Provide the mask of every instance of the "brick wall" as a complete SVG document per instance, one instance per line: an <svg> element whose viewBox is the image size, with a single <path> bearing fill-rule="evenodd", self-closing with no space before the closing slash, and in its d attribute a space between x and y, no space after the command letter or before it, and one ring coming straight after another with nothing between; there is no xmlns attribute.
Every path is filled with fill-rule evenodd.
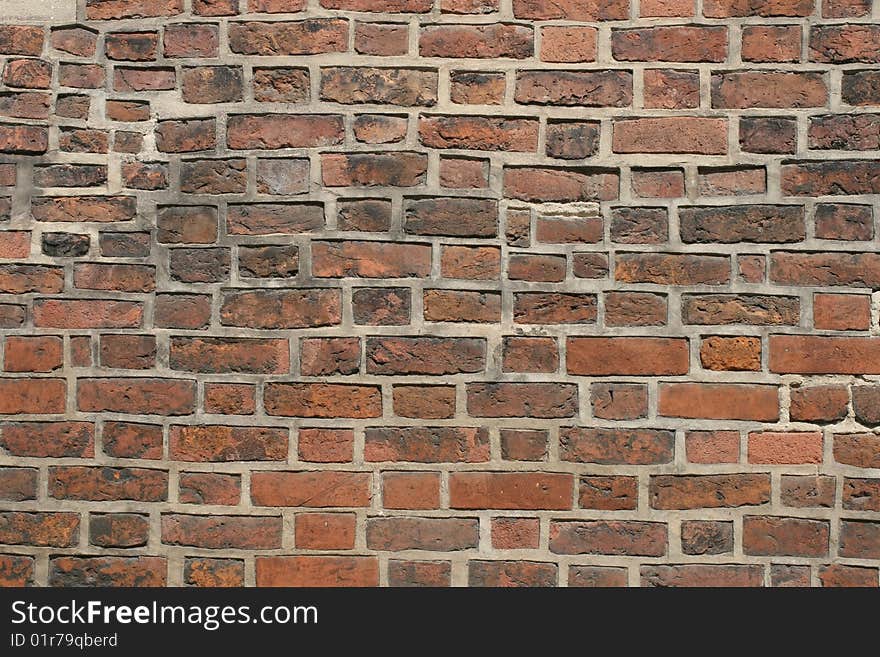
<svg viewBox="0 0 880 657"><path fill-rule="evenodd" d="M0 583L16 585L773 585L877 585L880 556L880 303L876 219L880 186L880 8L865 0L342 0L82 0L76 21L27 20L17 2L0 28L0 324L3 330L0 396Z"/></svg>

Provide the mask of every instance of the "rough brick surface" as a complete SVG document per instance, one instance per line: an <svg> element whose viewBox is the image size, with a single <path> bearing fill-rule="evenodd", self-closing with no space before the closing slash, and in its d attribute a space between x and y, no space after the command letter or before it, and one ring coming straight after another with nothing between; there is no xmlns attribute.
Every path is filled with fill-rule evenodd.
<svg viewBox="0 0 880 657"><path fill-rule="evenodd" d="M82 0L72 14L0 17L0 585L275 586L877 586L880 582L880 197L880 8L867 0L178 0Z"/></svg>

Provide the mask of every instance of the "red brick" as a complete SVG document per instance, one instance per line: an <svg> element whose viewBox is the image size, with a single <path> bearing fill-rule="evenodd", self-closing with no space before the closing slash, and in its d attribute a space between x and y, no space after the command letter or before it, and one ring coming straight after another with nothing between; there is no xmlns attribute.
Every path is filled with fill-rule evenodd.
<svg viewBox="0 0 880 657"><path fill-rule="evenodd" d="M155 502L168 500L168 472L154 469L80 466L58 466L49 468L49 495L53 498L63 500L86 500L103 501L130 500L144 502Z"/></svg>
<svg viewBox="0 0 880 657"><path fill-rule="evenodd" d="M300 513L295 516L295 541L298 549L339 550L353 549L355 543L356 515L348 513Z"/></svg>
<svg viewBox="0 0 880 657"><path fill-rule="evenodd" d="M813 299L813 322L815 328L829 330L868 330L871 325L871 298L867 295L845 294L822 294L816 293Z"/></svg>
<svg viewBox="0 0 880 657"><path fill-rule="evenodd" d="M77 409L87 412L100 412L104 411L137 414L188 415L194 411L195 401L195 381L183 379L137 378L83 378L77 382Z"/></svg>
<svg viewBox="0 0 880 657"><path fill-rule="evenodd" d="M440 473L432 472L385 472L382 476L382 506L387 509L437 509L440 505Z"/></svg>
<svg viewBox="0 0 880 657"><path fill-rule="evenodd" d="M472 417L520 417L553 418L573 417L577 408L577 387L573 384L535 383L508 383L471 383L466 385L468 412Z"/></svg>
<svg viewBox="0 0 880 657"><path fill-rule="evenodd" d="M331 471L273 472L267 471L263 472L257 471L251 475L251 497L254 505L276 507L282 506L337 507L365 507L369 505L371 494L370 489L371 473Z"/></svg>
<svg viewBox="0 0 880 657"><path fill-rule="evenodd" d="M229 46L232 52L245 55L281 56L286 55L303 55L344 51L347 46L349 30L348 21L334 18L315 18L301 21L255 22L230 22L228 29Z"/></svg>
<svg viewBox="0 0 880 657"><path fill-rule="evenodd" d="M777 421L779 414L777 386L757 384L662 383L659 388L658 415L670 417L715 419L735 419L761 421Z"/></svg>
<svg viewBox="0 0 880 657"><path fill-rule="evenodd" d="M509 58L522 59L532 56L534 37L532 28L523 25L505 24L498 23L485 25L440 25L423 27L420 31L419 40L419 54L423 57Z"/></svg>
<svg viewBox="0 0 880 657"><path fill-rule="evenodd" d="M184 566L184 581L188 586L211 587L240 587L244 585L244 561L235 559L222 559L194 557L185 559Z"/></svg>
<svg viewBox="0 0 880 657"><path fill-rule="evenodd" d="M796 518L765 516L746 516L743 520L743 550L746 555L819 557L827 556L829 548L829 521Z"/></svg>
<svg viewBox="0 0 880 657"><path fill-rule="evenodd" d="M8 372L50 372L62 366L63 362L63 343L61 338L57 336L7 336L4 345L4 370Z"/></svg>
<svg viewBox="0 0 880 657"><path fill-rule="evenodd" d="M184 461L216 462L229 461L279 461L286 459L288 446L288 431L283 428L210 425L197 425L193 426L175 425L169 430L169 449L171 458Z"/></svg>
<svg viewBox="0 0 880 657"><path fill-rule="evenodd" d="M489 440L488 431L483 428L438 426L434 427L368 427L365 432L364 459L369 462L388 461L406 461L432 463L449 462L481 462L489 460Z"/></svg>
<svg viewBox="0 0 880 657"><path fill-rule="evenodd" d="M813 72L742 71L713 74L711 80L712 108L783 108L824 107L828 101L828 90L822 73Z"/></svg>
<svg viewBox="0 0 880 657"><path fill-rule="evenodd" d="M49 569L49 586L84 587L164 587L167 583L167 561L165 557L149 556L90 556L86 557L68 556L58 556L50 558Z"/></svg>
<svg viewBox="0 0 880 657"><path fill-rule="evenodd" d="M688 373L688 340L671 338L635 338L569 337L566 344L567 362L568 374L597 376L610 375L671 375Z"/></svg>
<svg viewBox="0 0 880 657"><path fill-rule="evenodd" d="M388 551L427 550L439 552L448 552L476 548L479 541L479 521L475 518L426 518L404 517L367 518L366 529L366 541L368 549Z"/></svg>
<svg viewBox="0 0 880 657"><path fill-rule="evenodd" d="M256 550L281 548L282 520L280 516L261 516L221 515L204 516L177 514L163 514L161 520L162 544L188 546L210 549L243 549Z"/></svg>
<svg viewBox="0 0 880 657"><path fill-rule="evenodd" d="M6 378L0 380L0 415L35 414L60 413L65 412L66 388L63 379L47 378Z"/></svg>
<svg viewBox="0 0 880 657"><path fill-rule="evenodd" d="M572 21L593 21L626 20L629 16L629 2L625 0L612 0L608 1L592 0L514 0L513 7L514 14L517 18L535 20L551 20L560 19Z"/></svg>
<svg viewBox="0 0 880 657"><path fill-rule="evenodd" d="M868 337L792 336L775 335L770 337L770 356L769 367L771 372L814 374L832 373L849 374L871 374L880 373L880 341Z"/></svg>
<svg viewBox="0 0 880 657"><path fill-rule="evenodd" d="M589 427L561 427L560 432L560 458L565 461L592 463L607 465L646 465L672 462L674 446L674 435L673 431L653 429L595 428Z"/></svg>
<svg viewBox="0 0 880 657"><path fill-rule="evenodd" d="M547 587L556 586L558 578L558 566L552 563L521 561L493 561L471 560L468 565L468 585L472 587Z"/></svg>
<svg viewBox="0 0 880 657"><path fill-rule="evenodd" d="M241 485L240 476L216 473L193 473L180 473L178 499L181 503L190 504L235 505L239 504L241 493Z"/></svg>
<svg viewBox="0 0 880 657"><path fill-rule="evenodd" d="M722 155L727 153L727 120L722 118L680 117L619 119L614 121L612 149L615 153L690 153L708 155Z"/></svg>
<svg viewBox="0 0 880 657"><path fill-rule="evenodd" d="M436 587L448 587L451 583L451 564L447 561L407 561L390 559L388 563L388 578L389 586L398 587L413 587L417 586Z"/></svg>
<svg viewBox="0 0 880 657"><path fill-rule="evenodd" d="M653 475L650 480L650 504L653 509L684 509L752 506L770 503L770 474L726 474L721 475Z"/></svg>
<svg viewBox="0 0 880 657"><path fill-rule="evenodd" d="M298 434L298 453L301 460L308 462L352 462L354 440L353 431L349 429L336 429L302 428Z"/></svg>
<svg viewBox="0 0 880 657"><path fill-rule="evenodd" d="M450 507L462 509L570 509L572 504L572 477L566 474L522 473L504 473L452 472L449 477Z"/></svg>
<svg viewBox="0 0 880 657"><path fill-rule="evenodd" d="M535 518L512 518L498 517L491 520L491 539L493 548L502 550L517 549L538 549L540 528L539 520Z"/></svg>
<svg viewBox="0 0 880 657"><path fill-rule="evenodd" d="M379 579L378 559L372 556L274 556L256 558L256 585L262 587L358 587L377 586Z"/></svg>
<svg viewBox="0 0 880 657"><path fill-rule="evenodd" d="M4 425L0 437L0 444L10 455L17 456L50 457L94 457L94 425L88 422L72 421L62 421L58 422L17 422ZM109 431L105 424L105 434Z"/></svg>
<svg viewBox="0 0 880 657"><path fill-rule="evenodd" d="M724 62L727 56L727 28L723 26L698 26L665 26L642 28L613 30L611 36L612 54L617 61L670 61L693 62Z"/></svg>
<svg viewBox="0 0 880 657"><path fill-rule="evenodd" d="M762 565L706 564L678 564L676 565L650 565L642 566L640 570L641 586L646 587L758 587L763 586L764 570Z"/></svg>
<svg viewBox="0 0 880 657"><path fill-rule="evenodd" d="M568 582L568 587L611 588L627 587L628 576L626 568L609 566L583 566L573 565L569 567Z"/></svg>
<svg viewBox="0 0 880 657"><path fill-rule="evenodd" d="M549 549L554 554L593 554L660 557L666 554L667 546L667 527L665 523L628 520L593 520L589 521L550 521Z"/></svg>
<svg viewBox="0 0 880 657"><path fill-rule="evenodd" d="M547 62L577 63L595 61L597 52L598 30L593 27L561 26L547 26L541 28L541 43L540 60Z"/></svg>

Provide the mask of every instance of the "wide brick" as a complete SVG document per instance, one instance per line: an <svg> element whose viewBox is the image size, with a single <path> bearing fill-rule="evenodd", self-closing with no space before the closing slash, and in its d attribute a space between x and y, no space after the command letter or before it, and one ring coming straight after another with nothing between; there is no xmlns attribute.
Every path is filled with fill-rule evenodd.
<svg viewBox="0 0 880 657"><path fill-rule="evenodd" d="M763 587L764 571L763 565L707 564L677 564L675 565L647 565L640 568L640 585L644 587L726 587Z"/></svg>
<svg viewBox="0 0 880 657"><path fill-rule="evenodd" d="M814 0L753 0L749 1L737 0L707 0L703 9L704 16L711 18L723 18L757 16L764 17L792 17L807 16L813 13Z"/></svg>
<svg viewBox="0 0 880 657"><path fill-rule="evenodd" d="M619 61L667 61L690 62L723 62L727 56L727 28L723 26L661 26L645 28L613 30L611 36L612 56Z"/></svg>
<svg viewBox="0 0 880 657"><path fill-rule="evenodd" d="M684 294L682 298L682 319L687 324L710 325L730 325L734 324L757 325L797 325L800 317L800 301L798 297L770 295L689 294Z"/></svg>
<svg viewBox="0 0 880 657"><path fill-rule="evenodd" d="M342 52L347 48L349 25L347 20L332 18L315 18L301 21L255 22L230 22L228 28L229 46L232 52L245 55L271 56L304 55L323 53Z"/></svg>
<svg viewBox="0 0 880 657"><path fill-rule="evenodd" d="M256 585L262 587L356 587L377 586L379 581L379 572L378 559L373 556L273 556L273 557L256 557Z"/></svg>
<svg viewBox="0 0 880 657"><path fill-rule="evenodd" d="M388 186L411 187L424 183L427 170L427 155L423 153L400 151L385 153L326 153L321 155L322 179L326 187L340 187L353 186L357 187Z"/></svg>
<svg viewBox="0 0 880 657"><path fill-rule="evenodd" d="M824 75L819 72L745 71L730 72L713 74L711 80L712 108L785 108L824 107L828 102L828 91Z"/></svg>
<svg viewBox="0 0 880 657"><path fill-rule="evenodd" d="M334 418L339 417L362 418L379 417L382 413L382 401L379 387L370 385L356 385L329 383L267 383L264 392L264 405L268 414L289 417Z"/></svg>
<svg viewBox="0 0 880 657"><path fill-rule="evenodd" d="M366 541L368 549L387 551L424 550L442 552L450 552L478 547L479 537L479 523L478 519L451 518L385 517L368 519L366 525Z"/></svg>
<svg viewBox="0 0 880 657"><path fill-rule="evenodd" d="M782 243L804 241L806 234L803 206L791 205L741 205L729 206L683 207L679 211L681 241L688 243L735 243L739 242Z"/></svg>
<svg viewBox="0 0 880 657"><path fill-rule="evenodd" d="M547 587L556 586L558 578L558 566L554 563L523 561L473 560L468 563L468 585L472 587Z"/></svg>
<svg viewBox="0 0 880 657"><path fill-rule="evenodd" d="M336 242L316 242L312 243L313 275L321 277L405 278L426 276L430 271L432 255L430 246L426 244L409 244L376 242L338 241Z"/></svg>
<svg viewBox="0 0 880 657"><path fill-rule="evenodd" d="M63 379L47 378L5 378L0 380L0 415L37 414L50 414L63 413L65 409L66 395L66 388Z"/></svg>
<svg viewBox="0 0 880 657"><path fill-rule="evenodd" d="M867 337L859 337L772 335L769 339L770 352L769 367L771 372L786 373L817 374L880 374L880 339Z"/></svg>
<svg viewBox="0 0 880 657"><path fill-rule="evenodd" d="M325 326L339 324L341 316L341 302L338 290L322 289L287 289L271 290L227 291L223 294L220 309L220 321L221 325L266 329L299 328Z"/></svg>
<svg viewBox="0 0 880 657"><path fill-rule="evenodd" d="M522 167L505 167L503 183L505 196L526 201L543 202L609 201L618 198L619 178L617 170L600 169L533 167Z"/></svg>
<svg viewBox="0 0 880 657"><path fill-rule="evenodd" d="M183 337L173 337L170 344L169 361L171 369L200 372L235 372L273 374L282 374L290 371L289 348L288 341L284 339Z"/></svg>
<svg viewBox="0 0 880 657"><path fill-rule="evenodd" d="M286 459L288 448L288 433L286 429L270 427L247 427L215 425L171 426L169 433L169 450L171 459L205 462L281 460Z"/></svg>
<svg viewBox="0 0 880 657"><path fill-rule="evenodd" d="M597 318L597 300L594 294L585 294L552 293L530 292L521 292L514 295L513 317L516 324L588 324L595 323Z"/></svg>
<svg viewBox="0 0 880 657"><path fill-rule="evenodd" d="M428 26L421 29L419 37L419 54L423 57L511 58L522 59L532 56L534 37L532 28L523 25L499 24L485 25L446 25Z"/></svg>
<svg viewBox="0 0 880 657"><path fill-rule="evenodd" d="M770 474L724 474L722 475L656 475L651 477L649 494L651 507L657 509L683 509L751 506L770 503Z"/></svg>
<svg viewBox="0 0 880 657"><path fill-rule="evenodd" d="M850 25L816 25L811 27L809 38L809 56L811 61L840 64L856 62L876 63L880 61L880 25L872 24L854 24Z"/></svg>
<svg viewBox="0 0 880 657"><path fill-rule="evenodd" d="M403 337L399 338L367 338L366 357L367 372L371 374L402 375L448 375L479 372L485 370L486 345L484 340L477 338L466 338Z"/></svg>
<svg viewBox="0 0 880 657"><path fill-rule="evenodd" d="M575 71L558 70L554 71L519 71L516 75L514 99L517 103L544 105L594 107L628 107L632 102L633 87L632 72L619 70L591 71Z"/></svg>
<svg viewBox="0 0 880 657"><path fill-rule="evenodd" d="M780 183L783 194L793 196L852 195L880 193L880 164L875 160L835 160L823 162L798 161L786 162L782 165Z"/></svg>
<svg viewBox="0 0 880 657"><path fill-rule="evenodd" d="M251 499L255 505L274 507L284 506L301 507L365 507L369 505L371 494L370 488L371 480L371 473L332 471L311 471L291 472L257 471L251 475Z"/></svg>
<svg viewBox="0 0 880 657"><path fill-rule="evenodd" d="M707 155L722 155L727 153L727 119L721 118L687 117L666 117L662 118L647 118L619 119L614 121L612 144L612 150L616 153L670 153L677 154L689 153Z"/></svg>
<svg viewBox="0 0 880 657"><path fill-rule="evenodd" d="M604 375L666 375L683 374L688 371L689 358L688 351L688 340L681 338L635 338L569 337L567 341L567 370L570 374L599 376Z"/></svg>
<svg viewBox="0 0 880 657"><path fill-rule="evenodd" d="M163 544L186 546L210 549L242 549L255 550L281 548L282 522L281 516L260 516L218 515L206 516L175 514L163 514L161 520L161 539Z"/></svg>
<svg viewBox="0 0 880 657"><path fill-rule="evenodd" d="M517 18L535 20L552 20L559 19L573 21L595 21L626 20L629 16L629 0L514 0L513 5L514 14Z"/></svg>
<svg viewBox="0 0 880 657"><path fill-rule="evenodd" d="M167 561L165 557L151 556L90 556L86 557L70 556L56 556L51 558L49 565L49 585L61 587L165 587L167 582Z"/></svg>
<svg viewBox="0 0 880 657"><path fill-rule="evenodd" d="M822 434L817 432L782 432L765 431L749 433L748 456L749 462L754 463L786 464L819 463L823 462L823 445Z"/></svg>
<svg viewBox="0 0 880 657"><path fill-rule="evenodd" d="M495 237L498 233L498 203L493 199L467 198L407 198L404 203L404 228L407 233L418 235L464 237ZM468 222L461 222L462 216L468 216Z"/></svg>
<svg viewBox="0 0 880 657"><path fill-rule="evenodd" d="M662 285L716 285L726 283L730 280L731 268L729 259L723 256L665 253L620 253L616 254L615 280L628 283L652 283Z"/></svg>
<svg viewBox="0 0 880 657"><path fill-rule="evenodd" d="M50 457L94 457L94 425L88 422L72 421L62 421L60 422L16 422L4 424L0 432L0 444L10 455L17 456Z"/></svg>
<svg viewBox="0 0 880 657"><path fill-rule="evenodd" d="M0 543L12 545L28 545L40 547L71 547L76 545L79 541L80 514L76 513L54 512L29 512L5 511L0 513Z"/></svg>
<svg viewBox="0 0 880 657"><path fill-rule="evenodd" d="M450 507L461 509L552 509L563 510L572 508L573 480L570 474L541 473L465 472L450 473L449 483Z"/></svg>
<svg viewBox="0 0 880 657"><path fill-rule="evenodd" d="M195 411L195 381L183 379L141 378L83 378L77 382L77 407L80 411L91 412L110 412L135 414L188 415Z"/></svg>
<svg viewBox="0 0 880 657"><path fill-rule="evenodd" d="M333 145L342 143L344 133L342 117L338 115L322 115L318 114L302 115L276 114L252 115L230 115L227 124L227 144L230 149L262 149L307 148Z"/></svg>
<svg viewBox="0 0 880 657"><path fill-rule="evenodd" d="M660 429L631 429L580 427L561 427L560 432L560 458L565 461L592 463L607 465L650 465L672 462L674 447L674 432Z"/></svg>
<svg viewBox="0 0 880 657"><path fill-rule="evenodd" d="M434 427L368 427L365 432L364 459L369 462L394 461L405 461L429 463L458 462L483 462L489 460L489 437L486 428L443 426Z"/></svg>
<svg viewBox="0 0 880 657"><path fill-rule="evenodd" d="M433 106L437 101L438 73L434 70L399 67L399 68L334 67L321 69L320 96L322 100L345 104L386 104L398 106Z"/></svg>
<svg viewBox="0 0 880 657"><path fill-rule="evenodd" d="M549 548L553 554L591 554L659 557L665 555L667 550L667 527L665 523L628 520L593 520L589 521L550 521Z"/></svg>
<svg viewBox="0 0 880 657"><path fill-rule="evenodd" d="M456 116L421 116L419 122L419 130L420 140L423 145L433 148L448 148L514 152L518 151L532 152L536 150L538 138L538 121L534 119L520 118Z"/></svg>
<svg viewBox="0 0 880 657"><path fill-rule="evenodd" d="M475 417L515 417L556 418L571 417L576 413L578 401L577 387L573 384L553 383L471 383L466 385L468 413Z"/></svg>
<svg viewBox="0 0 880 657"><path fill-rule="evenodd" d="M797 518L766 516L746 516L743 520L743 550L746 555L820 557L828 555L830 529L828 521Z"/></svg>
<svg viewBox="0 0 880 657"><path fill-rule="evenodd" d="M144 502L155 502L168 500L168 472L163 470L138 468L99 467L81 466L58 466L49 468L49 496L58 499L107 501L122 500L130 500Z"/></svg>
<svg viewBox="0 0 880 657"><path fill-rule="evenodd" d="M661 383L659 389L658 414L667 417L715 419L735 419L761 421L776 421L779 416L778 390L776 386L759 384L665 383Z"/></svg>

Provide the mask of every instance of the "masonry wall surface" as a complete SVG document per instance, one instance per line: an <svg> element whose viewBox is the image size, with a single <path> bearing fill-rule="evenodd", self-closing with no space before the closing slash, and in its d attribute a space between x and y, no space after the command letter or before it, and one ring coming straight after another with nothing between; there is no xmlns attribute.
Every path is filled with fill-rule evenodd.
<svg viewBox="0 0 880 657"><path fill-rule="evenodd" d="M877 586L880 555L880 259L876 234L880 181L880 9L867 0L86 0L64 3L0 2L0 583L8 585L192 585Z"/></svg>

